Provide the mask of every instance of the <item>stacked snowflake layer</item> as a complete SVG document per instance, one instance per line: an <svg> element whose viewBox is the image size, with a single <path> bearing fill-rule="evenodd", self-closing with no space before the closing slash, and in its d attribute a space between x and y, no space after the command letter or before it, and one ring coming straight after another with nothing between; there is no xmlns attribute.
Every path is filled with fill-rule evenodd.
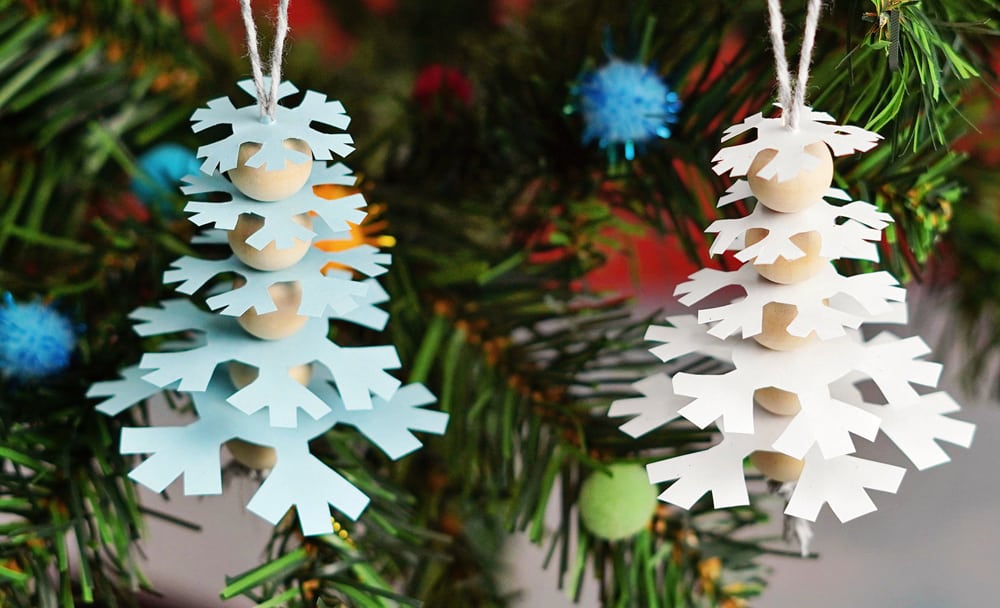
<svg viewBox="0 0 1000 608"><path fill-rule="evenodd" d="M786 483L788 516L814 521L825 503L844 522L876 509L866 490L897 491L905 469L853 455L857 437L872 442L881 431L921 470L950 460L938 441L971 446L974 426L946 416L960 408L945 392L916 391L915 386L936 387L941 365L921 359L931 351L919 337L900 338L886 331L866 341L857 329L863 322L906 323L905 292L885 271L842 277L829 261L839 258L877 260L876 242L891 218L868 203L854 200L831 186L833 157L870 149L879 137L860 128L831 125L831 116L808 109L797 131L786 128L781 118L767 119L759 114L728 130L724 141L756 128L756 140L724 149L715 157L715 172L749 179L736 181L719 202L720 207L738 200L757 199L753 211L743 218L718 220L706 230L718 235L710 251L717 255L731 248L745 265L734 271L700 270L676 288L681 302L689 306L727 288L737 287L745 294L736 300L700 310L697 316L669 317L670 326L651 325L645 338L661 343L650 351L665 363L695 353L714 357L730 371L718 374L655 374L633 385L642 396L613 402L608 415L631 418L620 429L635 438L682 417L702 429L716 423L722 440L708 449L651 463L647 470L652 483L672 482L659 499L688 509L709 492L717 509L749 504L743 461L748 458L765 476ZM876 385L883 398L864 397L857 385L864 381Z"/></svg>
<svg viewBox="0 0 1000 608"><path fill-rule="evenodd" d="M185 194L218 200L192 200L186 208L195 224L215 227L197 240L203 243L231 243L233 255L224 259L180 258L164 276L165 283L179 283L178 292L194 296L205 292L204 309L185 299L168 300L157 308L140 308L132 313L138 335L183 335L142 358L138 366L124 370L122 379L94 384L88 396L106 397L97 410L113 416L169 387L190 393L198 419L185 426L123 429L121 452L151 455L129 476L157 492L183 475L186 495L221 494L220 448L233 440L270 453L267 476L247 507L275 525L293 505L305 535L332 533L330 506L355 520L370 500L359 489L310 453L308 442L339 424L354 427L392 458L399 458L421 446L413 431L444 433L448 415L424 408L435 400L422 384L401 385L388 371L401 366L394 346L342 347L328 338L331 321L348 322L381 331L389 317L378 305L389 299L375 277L385 273L391 257L354 237L366 215L364 197L357 193L330 200L316 195L314 185L354 186L355 178L344 164L326 165L332 152L342 156L352 152L350 135L317 132L312 123L344 130L350 122L341 105L311 91L296 109L280 106L274 123L260 121L256 104L236 109L227 98L214 100L194 114L195 130L228 124L233 134L199 150L205 174L186 178ZM249 187L238 184L233 170L250 172ZM258 193L275 189L287 191L281 198L262 199ZM314 242L347 241L345 246L319 249ZM285 81L278 90L282 98L297 91ZM252 95L253 83L245 80L240 86Z"/></svg>

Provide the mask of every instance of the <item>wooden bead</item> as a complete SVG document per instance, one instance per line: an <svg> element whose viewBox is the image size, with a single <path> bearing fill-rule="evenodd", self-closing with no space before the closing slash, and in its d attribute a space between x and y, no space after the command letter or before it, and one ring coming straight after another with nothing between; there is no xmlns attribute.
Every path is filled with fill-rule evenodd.
<svg viewBox="0 0 1000 608"><path fill-rule="evenodd" d="M274 448L244 441L239 439L231 439L225 443L228 450L235 460L248 468L260 470L273 468L277 460L277 454Z"/></svg>
<svg viewBox="0 0 1000 608"><path fill-rule="evenodd" d="M283 168L277 169L265 165L260 167L249 167L244 164L261 149L261 144L250 142L242 144L239 149L237 167L226 172L231 181L242 193L251 198L264 202L282 200L299 191L307 182L311 173L313 163L312 152L306 141L294 138L283 141L285 147L307 155L308 159L299 163L294 163L290 160L286 160Z"/></svg>
<svg viewBox="0 0 1000 608"><path fill-rule="evenodd" d="M270 271L287 268L299 262L309 250L311 243L295 239L292 247L279 250L274 242L259 250L245 243L246 239L262 227L264 223L263 217L252 214L241 214L234 229L228 232L227 236L230 247L236 256L246 265L259 270ZM292 217L295 222L307 228L312 229L312 221L308 214L299 214Z"/></svg>
<svg viewBox="0 0 1000 608"><path fill-rule="evenodd" d="M822 237L818 231L810 231L792 235L790 241L806 253L803 257L792 260L788 260L783 257L778 257L773 263L767 264L754 263L754 267L759 274L770 281L783 284L792 284L804 281L816 275L828 264L829 259L819 256L822 243ZM762 240L769 233L766 229L752 228L746 231L746 245L750 246Z"/></svg>
<svg viewBox="0 0 1000 608"><path fill-rule="evenodd" d="M797 414L801 409L801 404L796 394L791 392L771 387L757 389L754 393L754 401L762 408L774 414L786 416L791 416Z"/></svg>
<svg viewBox="0 0 1000 608"><path fill-rule="evenodd" d="M781 482L797 481L801 475L804 465L804 461L778 452L768 451L754 451L749 457L751 463L766 477Z"/></svg>
<svg viewBox="0 0 1000 608"><path fill-rule="evenodd" d="M833 181L833 161L831 153L825 143L818 142L805 147L805 152L817 158L819 162L817 168L802 171L793 178L779 182L776 175L770 179L764 179L757 176L758 172L775 158L777 151L773 149L766 149L759 152L751 163L747 177L751 190L758 201L774 211L783 212L795 212L800 211L820 201Z"/></svg>
<svg viewBox="0 0 1000 608"><path fill-rule="evenodd" d="M228 375L234 387L238 390L243 388L255 380L259 376L259 371L256 367L232 360L228 365ZM312 367L307 364L290 367L288 371L289 376L298 383L303 385L307 385L311 379Z"/></svg>
<svg viewBox="0 0 1000 608"><path fill-rule="evenodd" d="M762 332L753 337L758 343L770 349L784 351L800 348L815 339L815 332L811 332L807 337L794 336L788 333L787 328L797 315L797 306L776 302L771 302L763 306Z"/></svg>
<svg viewBox="0 0 1000 608"><path fill-rule="evenodd" d="M308 317L298 314L298 309L301 303L302 295L302 290L300 282L283 282L272 285L268 290L277 307L276 311L260 315L253 309L246 311L237 320L244 330L258 338L272 340L288 337L301 329L308 322Z"/></svg>

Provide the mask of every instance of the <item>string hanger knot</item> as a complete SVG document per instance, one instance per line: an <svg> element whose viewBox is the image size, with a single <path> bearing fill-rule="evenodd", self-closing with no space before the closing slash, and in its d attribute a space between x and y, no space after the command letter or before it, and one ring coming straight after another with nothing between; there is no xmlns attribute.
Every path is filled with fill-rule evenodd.
<svg viewBox="0 0 1000 608"><path fill-rule="evenodd" d="M270 82L266 83L262 68L256 28L252 13L251 0L239 0L247 37L247 44L251 67L262 123L273 123L275 119L285 41L288 33L288 10L289 0L279 0L277 10L275 36L270 59Z"/></svg>
<svg viewBox="0 0 1000 608"><path fill-rule="evenodd" d="M778 94L779 102L783 109L783 116L786 128L797 130L800 119L805 110L805 96L813 48L822 4L822 0L809 0L796 81L793 89L783 36L784 22L781 11L781 0L768 0L769 29L775 61L775 69L778 85Z"/></svg>

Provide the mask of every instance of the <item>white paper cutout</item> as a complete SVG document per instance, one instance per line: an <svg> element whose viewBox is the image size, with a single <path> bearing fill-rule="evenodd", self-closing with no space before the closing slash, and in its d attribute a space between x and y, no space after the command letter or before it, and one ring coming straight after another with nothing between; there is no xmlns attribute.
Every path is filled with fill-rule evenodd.
<svg viewBox="0 0 1000 608"><path fill-rule="evenodd" d="M702 496L710 492L716 509L750 504L744 473L743 460L754 451L769 449L769 445L787 424L787 419L758 409L754 415L754 423L759 432L752 434L734 433L721 426L722 441L713 446L701 451L657 461L646 466L651 483L677 480L658 497L664 501L688 509Z"/></svg>
<svg viewBox="0 0 1000 608"><path fill-rule="evenodd" d="M197 157L206 159L201 167L202 172L210 175L217 171L225 172L236 167L240 144L251 142L261 144L260 150L246 161L246 166L283 168L287 159L297 164L309 159L304 153L284 147L283 142L291 138L303 140L308 144L316 160L332 160L331 151L344 158L353 152L353 139L346 133L328 134L314 129L310 124L318 123L342 130L347 129L351 120L340 101L327 101L326 95L308 90L301 104L293 109L278 104L274 122L262 122L252 79L238 82L240 88L253 98L255 102L237 109L226 96L209 101L206 108L198 109L192 116L192 130L197 133L214 126L230 125L232 134L216 142L198 148ZM298 92L297 87L288 81L282 81L278 88L278 100ZM270 78L265 76L265 87L270 87Z"/></svg>
<svg viewBox="0 0 1000 608"><path fill-rule="evenodd" d="M621 399L613 402L608 412L608 417L636 416L619 427L625 433L637 438L678 418L680 409L691 400L673 393L671 378L665 374L655 374L632 384L633 388L644 395L643 397Z"/></svg>
<svg viewBox="0 0 1000 608"><path fill-rule="evenodd" d="M294 221L292 217L311 212L334 233L350 230L350 224L360 225L367 215L366 202L362 194L356 193L333 199L326 199L315 194L312 187L332 184L350 187L355 185L356 178L345 165L338 163L328 167L325 162L316 161L305 186L287 198L277 201L262 203L243 194L228 180L219 174L186 176L181 190L188 196L208 194L223 195L229 200L222 202L191 200L185 207L185 211L193 214L188 220L199 226L213 225L220 230L234 230L241 214L253 214L263 218L263 225L245 240L248 245L261 250L273 242L278 250L293 247L296 239L306 243L311 243L317 232Z"/></svg>
<svg viewBox="0 0 1000 608"><path fill-rule="evenodd" d="M819 256L830 259L847 258L878 261L878 250L876 244L881 238L881 231L893 220L889 214L878 211L874 205L859 200L840 206L821 201L800 212L786 213L772 211L764 205L757 204L750 214L741 218L716 220L706 229L705 233L718 233L709 251L713 255L719 255L730 249L740 249L735 257L740 261L771 264L781 257L792 261L806 254L790 240L792 236L805 232L818 232L821 239ZM720 206L753 196L746 181L739 180L720 201ZM768 234L760 241L749 247L744 247L740 238L751 228L768 229ZM830 188L827 197L843 200L851 200L842 190ZM837 223L838 218L845 218L845 222Z"/></svg>
<svg viewBox="0 0 1000 608"><path fill-rule="evenodd" d="M942 366L920 359L931 351L919 337L899 338L885 331L866 342L857 329L862 323L906 323L905 291L885 271L842 277L831 264L812 278L787 286L761 278L750 262L769 264L780 258L795 260L806 254L790 240L796 234L816 230L822 239L820 257L878 260L877 243L892 217L834 187L824 197L851 203L837 206L822 199L798 212L778 213L758 204L746 218L716 220L707 231L718 235L710 251L716 255L732 249L743 266L734 271L700 270L675 289L681 303L691 305L734 285L746 294L726 304L700 310L699 314L668 317L669 326L651 325L645 339L658 343L649 351L665 362L697 354L731 365L728 372L712 374L655 374L632 385L642 396L614 401L608 415L633 417L619 428L635 438L682 418L702 429L716 423L723 437L719 443L702 451L669 458L647 465L651 483L671 482L659 498L687 509L709 492L716 508L750 504L742 463L754 450L771 451L805 461L799 481L782 486L792 527L806 552L812 534L804 520L814 521L825 503L844 522L876 509L868 491L897 491L905 469L853 456L856 437L874 442L881 430L920 470L950 460L940 442L970 447L975 426L946 416L960 409L945 393L918 394L913 385L935 387ZM717 174L745 175L758 151L774 148L779 154L759 175L785 180L819 162L803 150L811 143L824 142L837 156L870 149L880 137L863 129L826 124L830 116L809 110L798 131L785 130L780 119L765 119L759 114L726 131L726 140L752 129L758 130L758 140L722 150L714 159ZM790 351L769 350L749 338L761 332L764 306L773 302L796 306L797 312L786 331L801 338L815 331L817 339ZM755 391L770 387L795 394L801 409L793 415L776 416L754 403ZM738 179L719 200L720 207L754 196L747 181ZM855 383L871 379L887 402L884 406L865 402ZM751 227L769 231L764 239L747 247L745 235Z"/></svg>
<svg viewBox="0 0 1000 608"><path fill-rule="evenodd" d="M844 335L844 327L858 328L869 316L889 313L891 302L905 300L905 290L897 286L897 280L886 271L843 277L830 264L815 276L802 282L790 285L777 284L761 277L749 263L735 271L723 271L705 268L691 275L688 281L678 285L674 294L684 296L678 299L683 304L690 306L718 291L730 286L739 286L747 294L745 298L723 306L699 310L698 323L716 323L709 333L720 338L726 338L741 329L743 338L748 338L761 333L763 313L766 304L776 302L797 306L797 315L788 328L788 334L804 337L815 331L820 339L829 339ZM838 310L834 304L824 304L823 300L839 294L851 298L863 309L865 316Z"/></svg>
<svg viewBox="0 0 1000 608"><path fill-rule="evenodd" d="M865 490L872 489L893 493L897 491L905 472L904 468L847 455L826 459L815 448L804 458L805 464L800 478L785 510L785 514L814 522L823 504L828 504L840 521L845 522L875 510L875 505Z"/></svg>
<svg viewBox="0 0 1000 608"><path fill-rule="evenodd" d="M798 128L794 131L784 127L782 118L766 118L760 113L747 118L740 124L729 127L722 138L723 143L754 128L757 132L757 139L750 142L721 149L713 159L713 171L720 176L728 173L733 177L746 176L756 154L766 149L777 150L776 156L757 173L762 179L770 179L777 176L778 181L787 181L801 172L814 169L819 163L818 159L804 150L811 144L822 142L829 146L834 156L842 156L856 152L868 151L876 145L882 136L855 126L828 124L834 120L829 114L806 107L802 113Z"/></svg>
<svg viewBox="0 0 1000 608"><path fill-rule="evenodd" d="M971 446L975 428L974 424L950 418L943 415L959 411L960 407L950 396L942 391L921 396L915 401L906 405L878 405L861 402L857 405L881 419L880 428L910 460L919 471L948 462L950 458L937 442L944 441L966 448Z"/></svg>
<svg viewBox="0 0 1000 608"><path fill-rule="evenodd" d="M347 410L324 374L319 371L309 387L330 406L329 411L317 420L301 415L295 428L279 429L272 427L264 411L247 416L226 402L226 396L234 390L222 374L215 376L207 392L193 393L193 404L199 418L185 427L123 428L121 450L125 454L151 454L129 474L132 479L159 493L183 474L185 495L213 495L222 493L219 446L233 438L277 449L277 463L248 505L249 509L276 525L290 506L296 506L304 535L332 533L329 505L354 520L362 513L369 499L350 482L308 453L308 441L338 424L355 427L392 459L398 459L422 446L412 431L443 434L449 417L445 413L423 409L435 400L423 385L413 384L400 388L388 402L376 397L373 410ZM128 368L122 380L103 383L93 394L115 395L98 407L107 413L124 411L130 404L123 403L132 396L160 391L157 386L142 382L137 368Z"/></svg>

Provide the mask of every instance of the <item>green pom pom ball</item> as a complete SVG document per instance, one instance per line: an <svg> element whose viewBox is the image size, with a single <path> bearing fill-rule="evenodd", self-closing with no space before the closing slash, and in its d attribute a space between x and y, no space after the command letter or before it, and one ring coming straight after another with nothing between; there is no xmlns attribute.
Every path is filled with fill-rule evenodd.
<svg viewBox="0 0 1000 608"><path fill-rule="evenodd" d="M636 534L647 526L656 507L658 491L656 486L650 483L644 467L633 463L610 464L607 472L595 471L584 481L578 502L582 520L586 528L596 536L611 541L627 538Z"/></svg>

